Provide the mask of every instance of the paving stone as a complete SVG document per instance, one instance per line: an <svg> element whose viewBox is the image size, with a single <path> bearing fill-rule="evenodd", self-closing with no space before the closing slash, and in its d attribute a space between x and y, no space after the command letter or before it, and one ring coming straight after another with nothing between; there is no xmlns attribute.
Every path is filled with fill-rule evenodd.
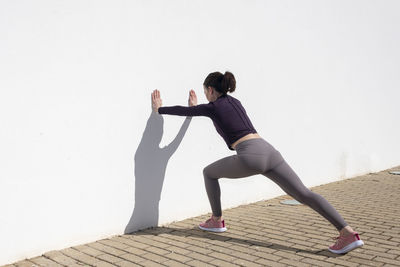
<svg viewBox="0 0 400 267"><path fill-rule="evenodd" d="M126 253L130 253L135 255L139 255L147 253L146 252L145 250L136 248L134 247L127 247L129 248L125 248L124 251ZM122 255L123 254L119 254L118 256Z"/></svg>
<svg viewBox="0 0 400 267"><path fill-rule="evenodd" d="M208 255L213 252L214 252L213 250L199 247L195 247L191 246L192 247L188 247L188 250L193 252L197 252L203 254Z"/></svg>
<svg viewBox="0 0 400 267"><path fill-rule="evenodd" d="M232 266L241 266L236 264L235 264L230 261L226 261L219 259L217 259L212 261L209 263L217 266L227 267Z"/></svg>
<svg viewBox="0 0 400 267"><path fill-rule="evenodd" d="M115 240L111 239L105 239L97 241L98 242L111 247L117 248L122 250L127 247L128 247L128 245L121 242L116 241L116 238Z"/></svg>
<svg viewBox="0 0 400 267"><path fill-rule="evenodd" d="M100 260L105 261L109 263L112 263L113 264L120 261L123 261L123 259L109 254L103 254L96 257L96 258Z"/></svg>
<svg viewBox="0 0 400 267"><path fill-rule="evenodd" d="M122 261L120 262L115 263L115 266L124 267L138 266L142 266L136 263L134 263L130 261Z"/></svg>
<svg viewBox="0 0 400 267"><path fill-rule="evenodd" d="M262 259L260 259L255 262L261 264L264 266L282 267L286 267L288 265L284 263L280 263L272 260Z"/></svg>
<svg viewBox="0 0 400 267"><path fill-rule="evenodd" d="M164 256L172 260L178 261L182 263L184 263L188 261L192 260L192 258L176 253L171 253L164 255Z"/></svg>
<svg viewBox="0 0 400 267"><path fill-rule="evenodd" d="M182 267L186 267L187 265L177 261L172 260L168 260L170 261L163 262L163 265L170 266Z"/></svg>
<svg viewBox="0 0 400 267"><path fill-rule="evenodd" d="M185 249L178 247L172 246L170 246L165 249L168 250L170 252L179 253L177 254L185 255L191 253L191 251L187 249Z"/></svg>
<svg viewBox="0 0 400 267"><path fill-rule="evenodd" d="M311 265L307 263L303 263L298 261L287 259L283 259L278 262L286 265L289 266L308 267Z"/></svg>
<svg viewBox="0 0 400 267"><path fill-rule="evenodd" d="M119 257L127 261L129 261L133 263L139 263L147 260L145 259L147 258L143 258L143 257L132 254L127 253L127 254L120 255ZM118 263L115 264L118 265Z"/></svg>
<svg viewBox="0 0 400 267"><path fill-rule="evenodd" d="M185 255L188 257L194 260L199 260L203 262L209 262L215 259L215 258L195 252L191 252L191 253Z"/></svg>
<svg viewBox="0 0 400 267"><path fill-rule="evenodd" d="M165 267L165 265L160 264L149 260L147 261L141 262L140 264L141 266L150 267Z"/></svg>
<svg viewBox="0 0 400 267"><path fill-rule="evenodd" d="M48 267L59 267L64 266L54 261L49 259L42 256L39 257L36 257L29 260L39 266Z"/></svg>
<svg viewBox="0 0 400 267"><path fill-rule="evenodd" d="M400 266L400 264L399 260L395 260L382 257L378 257L374 258L374 261L381 262L388 264L390 264L394 266Z"/></svg>
<svg viewBox="0 0 400 267"><path fill-rule="evenodd" d="M126 253L127 251L122 250L112 247L102 244L98 242L94 242L96 243L92 243L88 244L88 246L93 248L99 251L103 252L103 254L110 254L116 256L118 256ZM130 248L125 248L128 249Z"/></svg>
<svg viewBox="0 0 400 267"><path fill-rule="evenodd" d="M72 247L75 249L81 252L95 257L100 255L104 254L104 252L93 248L86 245L80 245L82 246L78 246Z"/></svg>
<svg viewBox="0 0 400 267"><path fill-rule="evenodd" d="M329 266L334 266L334 264L326 262L327 261L323 261L315 259L307 258L303 258L305 259L302 259L301 263L307 263L312 265L310 266L324 266L322 267Z"/></svg>
<svg viewBox="0 0 400 267"><path fill-rule="evenodd" d="M216 265L211 265L207 263L197 260L193 260L185 263L189 266L198 267L203 267L214 266Z"/></svg>
<svg viewBox="0 0 400 267"><path fill-rule="evenodd" d="M340 258L329 258L324 261L325 263L330 262L336 264L338 264L344 266L354 267L359 265L358 263L350 262L346 260L344 260Z"/></svg>
<svg viewBox="0 0 400 267"><path fill-rule="evenodd" d="M154 247L150 246L145 249L145 251L153 253L160 255L170 254L169 253L171 252L166 249L162 249L158 247Z"/></svg>
<svg viewBox="0 0 400 267"><path fill-rule="evenodd" d="M366 260L361 258L355 257L353 256L348 259L348 261L360 264L362 266L377 266L377 263L375 262L369 261L371 260Z"/></svg>
<svg viewBox="0 0 400 267"><path fill-rule="evenodd" d="M69 266L77 264L79 264L80 263L76 260L57 251L53 251L50 253L43 254L51 260L56 262L62 265Z"/></svg>
<svg viewBox="0 0 400 267"><path fill-rule="evenodd" d="M242 266L255 267L259 267L263 265L250 261L249 261L242 259L237 259L232 262L234 263Z"/></svg>
<svg viewBox="0 0 400 267"><path fill-rule="evenodd" d="M62 253L80 262L90 265L95 265L99 260L94 257L91 256L71 248L66 248L68 249L61 250Z"/></svg>
<svg viewBox="0 0 400 267"><path fill-rule="evenodd" d="M93 266L98 267L114 267L116 266L107 262L101 261L100 262L96 262Z"/></svg>
<svg viewBox="0 0 400 267"><path fill-rule="evenodd" d="M237 258L232 255L216 252L214 252L209 255L213 257L214 257L214 258L229 262L231 262ZM211 263L213 262L212 260Z"/></svg>
<svg viewBox="0 0 400 267"><path fill-rule="evenodd" d="M25 260L17 262L14 264L18 267L39 267L39 265L32 262L28 260Z"/></svg>
<svg viewBox="0 0 400 267"><path fill-rule="evenodd" d="M169 260L169 259L160 255L159 255L152 253L147 253L140 256L142 257L155 262L160 263L164 262Z"/></svg>

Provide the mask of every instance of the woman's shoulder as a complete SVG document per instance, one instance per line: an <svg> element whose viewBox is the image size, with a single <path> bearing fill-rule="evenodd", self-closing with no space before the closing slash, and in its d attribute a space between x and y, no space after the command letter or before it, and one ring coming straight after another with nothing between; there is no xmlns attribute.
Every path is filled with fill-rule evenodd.
<svg viewBox="0 0 400 267"><path fill-rule="evenodd" d="M226 94L219 97L216 101L212 102L215 106L215 108L220 108L228 106L232 106L233 105L235 106L240 105L240 106L242 105L239 99L230 95Z"/></svg>
<svg viewBox="0 0 400 267"><path fill-rule="evenodd" d="M239 99L231 95L227 95L229 94L226 95L228 100L235 101L241 103Z"/></svg>
<svg viewBox="0 0 400 267"><path fill-rule="evenodd" d="M239 100L233 96L229 94L225 94L221 95L218 99L218 100L221 99L232 99Z"/></svg>

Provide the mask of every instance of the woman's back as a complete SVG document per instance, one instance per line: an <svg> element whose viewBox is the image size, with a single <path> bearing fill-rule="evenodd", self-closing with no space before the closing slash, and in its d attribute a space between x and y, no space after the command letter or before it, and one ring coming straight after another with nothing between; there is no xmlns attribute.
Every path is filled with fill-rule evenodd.
<svg viewBox="0 0 400 267"><path fill-rule="evenodd" d="M161 114L167 114L185 116L206 116L212 119L214 125L217 131L223 138L230 150L233 150L230 145L242 137L250 133L257 133L240 101L232 96L225 94L218 97L215 101L190 107L180 106L160 107L157 111Z"/></svg>
<svg viewBox="0 0 400 267"><path fill-rule="evenodd" d="M214 125L219 133L224 139L230 149L233 150L230 146L234 142L244 136L250 133L257 133L246 112L244 108L239 100L229 95L221 95L216 101L212 102L214 106L214 117L210 117L213 121Z"/></svg>

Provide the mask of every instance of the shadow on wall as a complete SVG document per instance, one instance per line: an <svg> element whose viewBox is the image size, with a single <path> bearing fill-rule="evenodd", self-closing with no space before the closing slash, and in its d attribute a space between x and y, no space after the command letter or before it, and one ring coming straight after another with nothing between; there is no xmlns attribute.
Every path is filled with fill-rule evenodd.
<svg viewBox="0 0 400 267"><path fill-rule="evenodd" d="M134 157L135 193L135 204L133 212L129 222L124 231L125 234L133 232L142 229L158 225L159 213L159 203L167 165L168 161L180 144L190 124L192 117L187 117L181 127L177 135L170 144L162 148L158 147L162 139L164 119L161 115L153 111L148 120L140 143Z"/></svg>

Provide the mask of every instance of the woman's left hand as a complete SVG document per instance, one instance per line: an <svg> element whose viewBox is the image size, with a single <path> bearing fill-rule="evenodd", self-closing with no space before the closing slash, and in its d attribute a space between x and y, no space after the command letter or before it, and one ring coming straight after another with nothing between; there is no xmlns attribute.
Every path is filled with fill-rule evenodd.
<svg viewBox="0 0 400 267"><path fill-rule="evenodd" d="M156 90L153 91L151 95L152 97L152 107L153 111L158 113L158 108L162 106L162 99L160 97L160 91L156 89Z"/></svg>
<svg viewBox="0 0 400 267"><path fill-rule="evenodd" d="M197 104L197 98L196 94L194 90L190 90L189 94L188 105L191 106L196 106Z"/></svg>

